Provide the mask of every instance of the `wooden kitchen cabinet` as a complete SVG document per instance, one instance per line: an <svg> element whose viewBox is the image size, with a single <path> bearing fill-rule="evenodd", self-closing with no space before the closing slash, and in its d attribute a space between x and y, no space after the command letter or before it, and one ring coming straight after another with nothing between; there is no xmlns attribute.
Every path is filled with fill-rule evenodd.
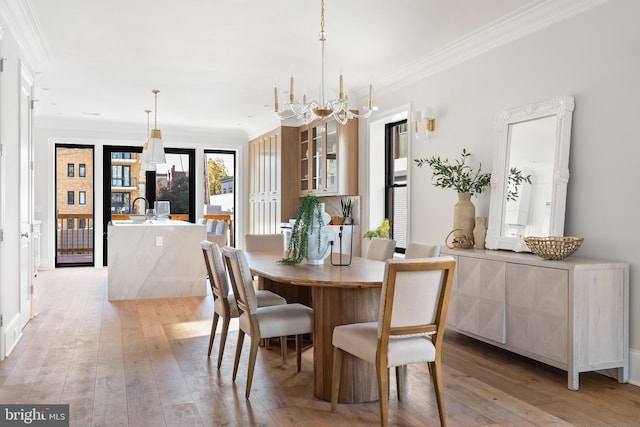
<svg viewBox="0 0 640 427"><path fill-rule="evenodd" d="M300 127L298 136L300 177L299 182L300 197L309 194L319 196L333 196L354 195L358 194L358 124L356 119L351 119L344 125L340 125L334 120L317 120L306 126Z"/></svg>
<svg viewBox="0 0 640 427"><path fill-rule="evenodd" d="M629 382L629 266L625 263L570 257L562 261L546 261L532 254L485 250L446 249L442 252L456 258L456 270L447 320L447 328L567 371L569 389L577 390L579 386L579 372L614 369L615 375L619 382Z"/></svg>
<svg viewBox="0 0 640 427"><path fill-rule="evenodd" d="M283 126L250 141L249 146L249 229L251 233L263 234L280 233L280 223L287 222L289 218L295 218L299 203L297 190L295 184L298 180L298 128Z"/></svg>

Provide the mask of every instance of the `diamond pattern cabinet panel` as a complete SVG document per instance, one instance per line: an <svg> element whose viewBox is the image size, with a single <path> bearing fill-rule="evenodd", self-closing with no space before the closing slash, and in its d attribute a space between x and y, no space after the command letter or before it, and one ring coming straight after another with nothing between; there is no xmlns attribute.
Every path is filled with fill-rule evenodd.
<svg viewBox="0 0 640 427"><path fill-rule="evenodd" d="M509 344L515 347L541 355L562 363L567 363L568 311L568 271L562 270L539 268L516 264L508 264L506 273L507 291L507 332Z"/></svg>
<svg viewBox="0 0 640 427"><path fill-rule="evenodd" d="M458 328L500 343L506 343L505 322L505 269L506 265L504 262L480 260L472 258L460 257L458 261L458 270L459 277L457 283L456 299L458 322Z"/></svg>

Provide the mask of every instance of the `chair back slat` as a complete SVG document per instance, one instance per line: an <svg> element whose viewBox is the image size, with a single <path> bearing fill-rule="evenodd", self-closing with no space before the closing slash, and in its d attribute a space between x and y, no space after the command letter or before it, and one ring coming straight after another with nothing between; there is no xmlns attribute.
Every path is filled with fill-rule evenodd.
<svg viewBox="0 0 640 427"><path fill-rule="evenodd" d="M226 246L224 246L223 251L229 272L231 283L238 307L244 312L255 314L257 307L257 301L251 273L245 256L242 250Z"/></svg>
<svg viewBox="0 0 640 427"><path fill-rule="evenodd" d="M217 244L204 240L200 242L209 279L210 286L215 299L221 297L226 298L228 295L228 284L226 281L226 276L223 270L223 275L221 279L218 269L218 266L215 259L215 251L220 255L219 249Z"/></svg>
<svg viewBox="0 0 640 427"><path fill-rule="evenodd" d="M389 260L386 265L379 313L378 336L423 334L434 333L443 328L453 277L455 262L451 256L434 258L406 260Z"/></svg>
<svg viewBox="0 0 640 427"><path fill-rule="evenodd" d="M371 259L382 261L393 258L394 253L395 251L396 241L391 239L386 239L373 237L375 238L372 238L367 251L366 258Z"/></svg>
<svg viewBox="0 0 640 427"><path fill-rule="evenodd" d="M405 259L429 258L436 257L440 256L442 247L439 245L426 244L410 242L407 246L405 252Z"/></svg>

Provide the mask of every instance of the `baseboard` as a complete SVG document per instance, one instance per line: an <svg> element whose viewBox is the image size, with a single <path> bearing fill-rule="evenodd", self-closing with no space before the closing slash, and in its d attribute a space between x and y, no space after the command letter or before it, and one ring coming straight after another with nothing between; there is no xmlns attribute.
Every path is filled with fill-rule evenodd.
<svg viewBox="0 0 640 427"><path fill-rule="evenodd" d="M636 386L640 386L640 350L631 348L629 351L629 383Z"/></svg>

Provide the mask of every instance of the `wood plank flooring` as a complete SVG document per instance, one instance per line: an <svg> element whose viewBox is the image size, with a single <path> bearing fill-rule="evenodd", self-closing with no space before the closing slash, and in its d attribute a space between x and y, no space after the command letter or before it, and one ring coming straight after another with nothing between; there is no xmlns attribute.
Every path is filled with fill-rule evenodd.
<svg viewBox="0 0 640 427"><path fill-rule="evenodd" d="M108 302L106 285L107 270L102 268L61 268L41 272L36 280L39 315L26 326L22 339L9 357L0 363L0 403L69 403L72 426L378 426L378 403L339 405L336 413L331 413L329 403L313 398L312 350L304 351L302 373L296 374L295 359L291 353L288 365L282 367L277 344L268 349L260 348L250 401L244 399L246 368L241 366L236 384L231 381L237 324L232 323L221 371L216 371L217 337L212 359L206 357L212 311L212 296L200 297ZM580 391L572 392L566 388L566 373L454 333L448 333L445 339L443 366L448 426L640 426L640 387L624 384L595 373L581 374ZM407 371L405 399L398 403L393 387L390 402L390 423L397 426L439 426L432 386L425 366L411 366ZM242 358L245 365L248 357L248 343L246 339Z"/></svg>

